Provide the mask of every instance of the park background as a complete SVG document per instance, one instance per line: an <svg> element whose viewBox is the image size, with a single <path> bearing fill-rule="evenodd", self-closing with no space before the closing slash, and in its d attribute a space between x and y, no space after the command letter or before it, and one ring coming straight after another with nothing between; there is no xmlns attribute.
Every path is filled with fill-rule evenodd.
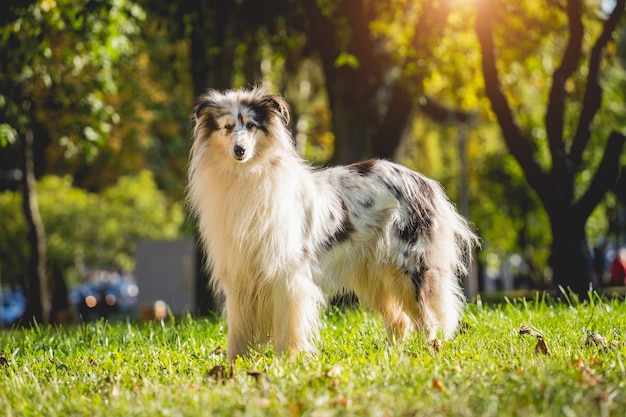
<svg viewBox="0 0 626 417"><path fill-rule="evenodd" d="M608 262L624 241L626 181L622 148L626 139L626 36L623 1L393 0L275 0L125 1L13 0L0 5L0 278L3 287L25 290L29 302L24 321L50 322L69 307L68 289L84 280L91 269L133 274L137 241L193 237L193 221L187 218L183 202L191 126L190 116L196 97L209 88L226 89L259 84L285 96L291 107L295 146L313 165L324 166L375 157L392 159L440 181L461 212L471 220L483 243L477 255L478 289L502 289L502 275L515 276L514 287L549 289L567 286L580 295L603 284L608 264L594 275L593 250L605 252L601 259Z"/></svg>

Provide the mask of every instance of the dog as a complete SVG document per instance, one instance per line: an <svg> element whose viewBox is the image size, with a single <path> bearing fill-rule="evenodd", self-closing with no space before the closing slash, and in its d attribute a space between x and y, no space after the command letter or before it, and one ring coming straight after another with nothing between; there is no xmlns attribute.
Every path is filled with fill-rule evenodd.
<svg viewBox="0 0 626 417"><path fill-rule="evenodd" d="M288 126L290 117L288 104L283 98L258 88L222 92L211 90L198 98L193 114L193 137L189 160L187 198L191 212L196 218L214 288L225 296L225 310L228 331L227 351L229 360L249 354L249 349L273 339L275 352L296 355L300 352L314 352L321 318L321 310L330 296L352 292L366 305L382 314L389 340L400 340L413 330L421 330L429 340L453 337L465 302L458 277L467 273L472 250L478 239L468 223L455 209L437 182L395 163L374 159L345 166L314 169L298 155Z"/></svg>

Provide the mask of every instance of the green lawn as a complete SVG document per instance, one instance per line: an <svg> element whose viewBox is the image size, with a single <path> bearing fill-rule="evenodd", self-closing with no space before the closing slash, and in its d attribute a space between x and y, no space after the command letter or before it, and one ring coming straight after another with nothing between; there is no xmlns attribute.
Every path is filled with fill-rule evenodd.
<svg viewBox="0 0 626 417"><path fill-rule="evenodd" d="M345 415L400 416L470 415L491 416L626 416L626 303L622 300L601 301L596 297L590 302L571 306L540 300L511 302L495 306L468 305L462 331L454 340L444 342L438 351L417 337L397 345L388 344L379 316L362 310L332 311L325 315L319 355L291 362L281 357L274 357L270 347L248 359L238 359L233 370L225 358L225 329L222 321L187 318L177 323L99 323L64 329L44 328L0 332L0 416L124 416L301 415L322 416ZM606 347L586 342L592 331L606 337ZM519 334L523 325L540 334ZM541 350L540 338L547 345L547 355Z"/></svg>

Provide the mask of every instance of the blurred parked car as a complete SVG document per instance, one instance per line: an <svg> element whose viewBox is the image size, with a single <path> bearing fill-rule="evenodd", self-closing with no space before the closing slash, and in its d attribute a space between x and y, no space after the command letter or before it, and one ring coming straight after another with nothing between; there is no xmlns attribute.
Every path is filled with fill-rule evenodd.
<svg viewBox="0 0 626 417"><path fill-rule="evenodd" d="M82 321L91 321L103 318L109 319L117 317L127 317L136 315L138 288L134 278L107 271L92 271L85 282L73 288L70 292L70 301L74 305L79 316Z"/></svg>
<svg viewBox="0 0 626 417"><path fill-rule="evenodd" d="M26 297L22 291L14 291L5 289L2 293L2 301L0 315L2 322L2 327L7 327L14 324L23 316L26 306Z"/></svg>

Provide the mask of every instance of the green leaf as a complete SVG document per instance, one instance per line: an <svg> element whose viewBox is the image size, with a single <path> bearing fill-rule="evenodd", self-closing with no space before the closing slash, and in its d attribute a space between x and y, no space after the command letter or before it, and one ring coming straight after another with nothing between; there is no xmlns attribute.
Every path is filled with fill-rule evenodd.
<svg viewBox="0 0 626 417"><path fill-rule="evenodd" d="M10 124L2 123L0 125L0 148L11 144L15 144L17 140L17 133Z"/></svg>
<svg viewBox="0 0 626 417"><path fill-rule="evenodd" d="M355 69L359 67L359 62L358 58L354 55L346 52L341 52L335 61L335 67L341 67L346 66Z"/></svg>

